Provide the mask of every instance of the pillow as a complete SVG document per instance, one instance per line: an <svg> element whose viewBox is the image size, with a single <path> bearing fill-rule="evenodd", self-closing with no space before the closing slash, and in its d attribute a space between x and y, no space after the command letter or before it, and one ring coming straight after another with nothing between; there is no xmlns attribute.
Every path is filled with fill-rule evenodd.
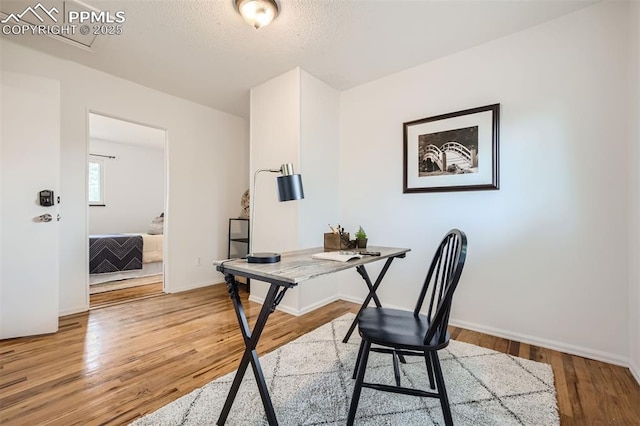
<svg viewBox="0 0 640 426"><path fill-rule="evenodd" d="M148 233L148 234L153 235L159 235L163 234L164 217L164 213L162 213L162 215L154 218L151 223Z"/></svg>

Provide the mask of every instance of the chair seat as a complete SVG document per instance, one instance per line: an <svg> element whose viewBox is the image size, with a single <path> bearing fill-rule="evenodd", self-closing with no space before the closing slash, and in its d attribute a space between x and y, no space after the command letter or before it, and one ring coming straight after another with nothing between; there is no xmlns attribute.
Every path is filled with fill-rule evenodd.
<svg viewBox="0 0 640 426"><path fill-rule="evenodd" d="M398 349L419 350L437 350L448 346L450 336L448 332L440 344L440 335L436 335L429 344L425 345L423 341L429 326L429 319L423 315L415 317L413 312L386 308L366 308L359 314L358 321L359 332L362 337L376 344L394 347Z"/></svg>

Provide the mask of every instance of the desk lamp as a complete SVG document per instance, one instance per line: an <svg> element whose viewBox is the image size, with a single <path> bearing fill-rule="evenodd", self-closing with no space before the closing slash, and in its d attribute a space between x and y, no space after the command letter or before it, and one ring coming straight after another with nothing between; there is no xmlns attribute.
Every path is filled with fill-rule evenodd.
<svg viewBox="0 0 640 426"><path fill-rule="evenodd" d="M248 263L275 263L280 261L281 257L279 253L253 253L254 219L255 215L256 183L258 174L262 172L280 173L282 176L277 177L278 196L279 202L303 199L304 193L300 174L294 174L293 164L289 163L281 165L280 169L263 169L257 170L254 174L253 191L250 197L250 201L251 205L250 210L250 239L249 248L250 252L246 257Z"/></svg>

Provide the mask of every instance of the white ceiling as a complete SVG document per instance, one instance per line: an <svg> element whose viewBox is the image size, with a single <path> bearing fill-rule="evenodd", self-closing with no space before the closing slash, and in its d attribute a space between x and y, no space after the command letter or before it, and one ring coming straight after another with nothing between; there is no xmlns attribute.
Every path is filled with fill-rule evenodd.
<svg viewBox="0 0 640 426"><path fill-rule="evenodd" d="M80 63L149 87L244 117L249 115L249 89L298 66L337 89L344 90L423 63L511 34L590 5L598 0L440 0L279 0L280 14L270 26L257 30L245 23L234 8L234 0L84 0L87 4L104 11L124 11L126 16L121 35L98 36L89 51L43 36L3 36L59 57ZM3 0L0 10L9 9L13 1ZM37 3L20 0L19 5Z"/></svg>
<svg viewBox="0 0 640 426"><path fill-rule="evenodd" d="M164 149L166 136L165 130L150 127L93 113L89 113L89 127L90 139L96 139L111 142L115 142L124 144L141 146L147 148L160 149Z"/></svg>

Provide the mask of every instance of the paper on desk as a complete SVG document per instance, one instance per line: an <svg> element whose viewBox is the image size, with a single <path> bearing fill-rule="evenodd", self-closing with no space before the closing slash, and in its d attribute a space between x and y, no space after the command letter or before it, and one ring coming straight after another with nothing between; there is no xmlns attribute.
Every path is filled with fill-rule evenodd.
<svg viewBox="0 0 640 426"><path fill-rule="evenodd" d="M363 257L362 255L356 252L340 251L335 251L331 252L324 252L313 254L312 259L327 260L343 262L347 262L354 259L358 259Z"/></svg>

